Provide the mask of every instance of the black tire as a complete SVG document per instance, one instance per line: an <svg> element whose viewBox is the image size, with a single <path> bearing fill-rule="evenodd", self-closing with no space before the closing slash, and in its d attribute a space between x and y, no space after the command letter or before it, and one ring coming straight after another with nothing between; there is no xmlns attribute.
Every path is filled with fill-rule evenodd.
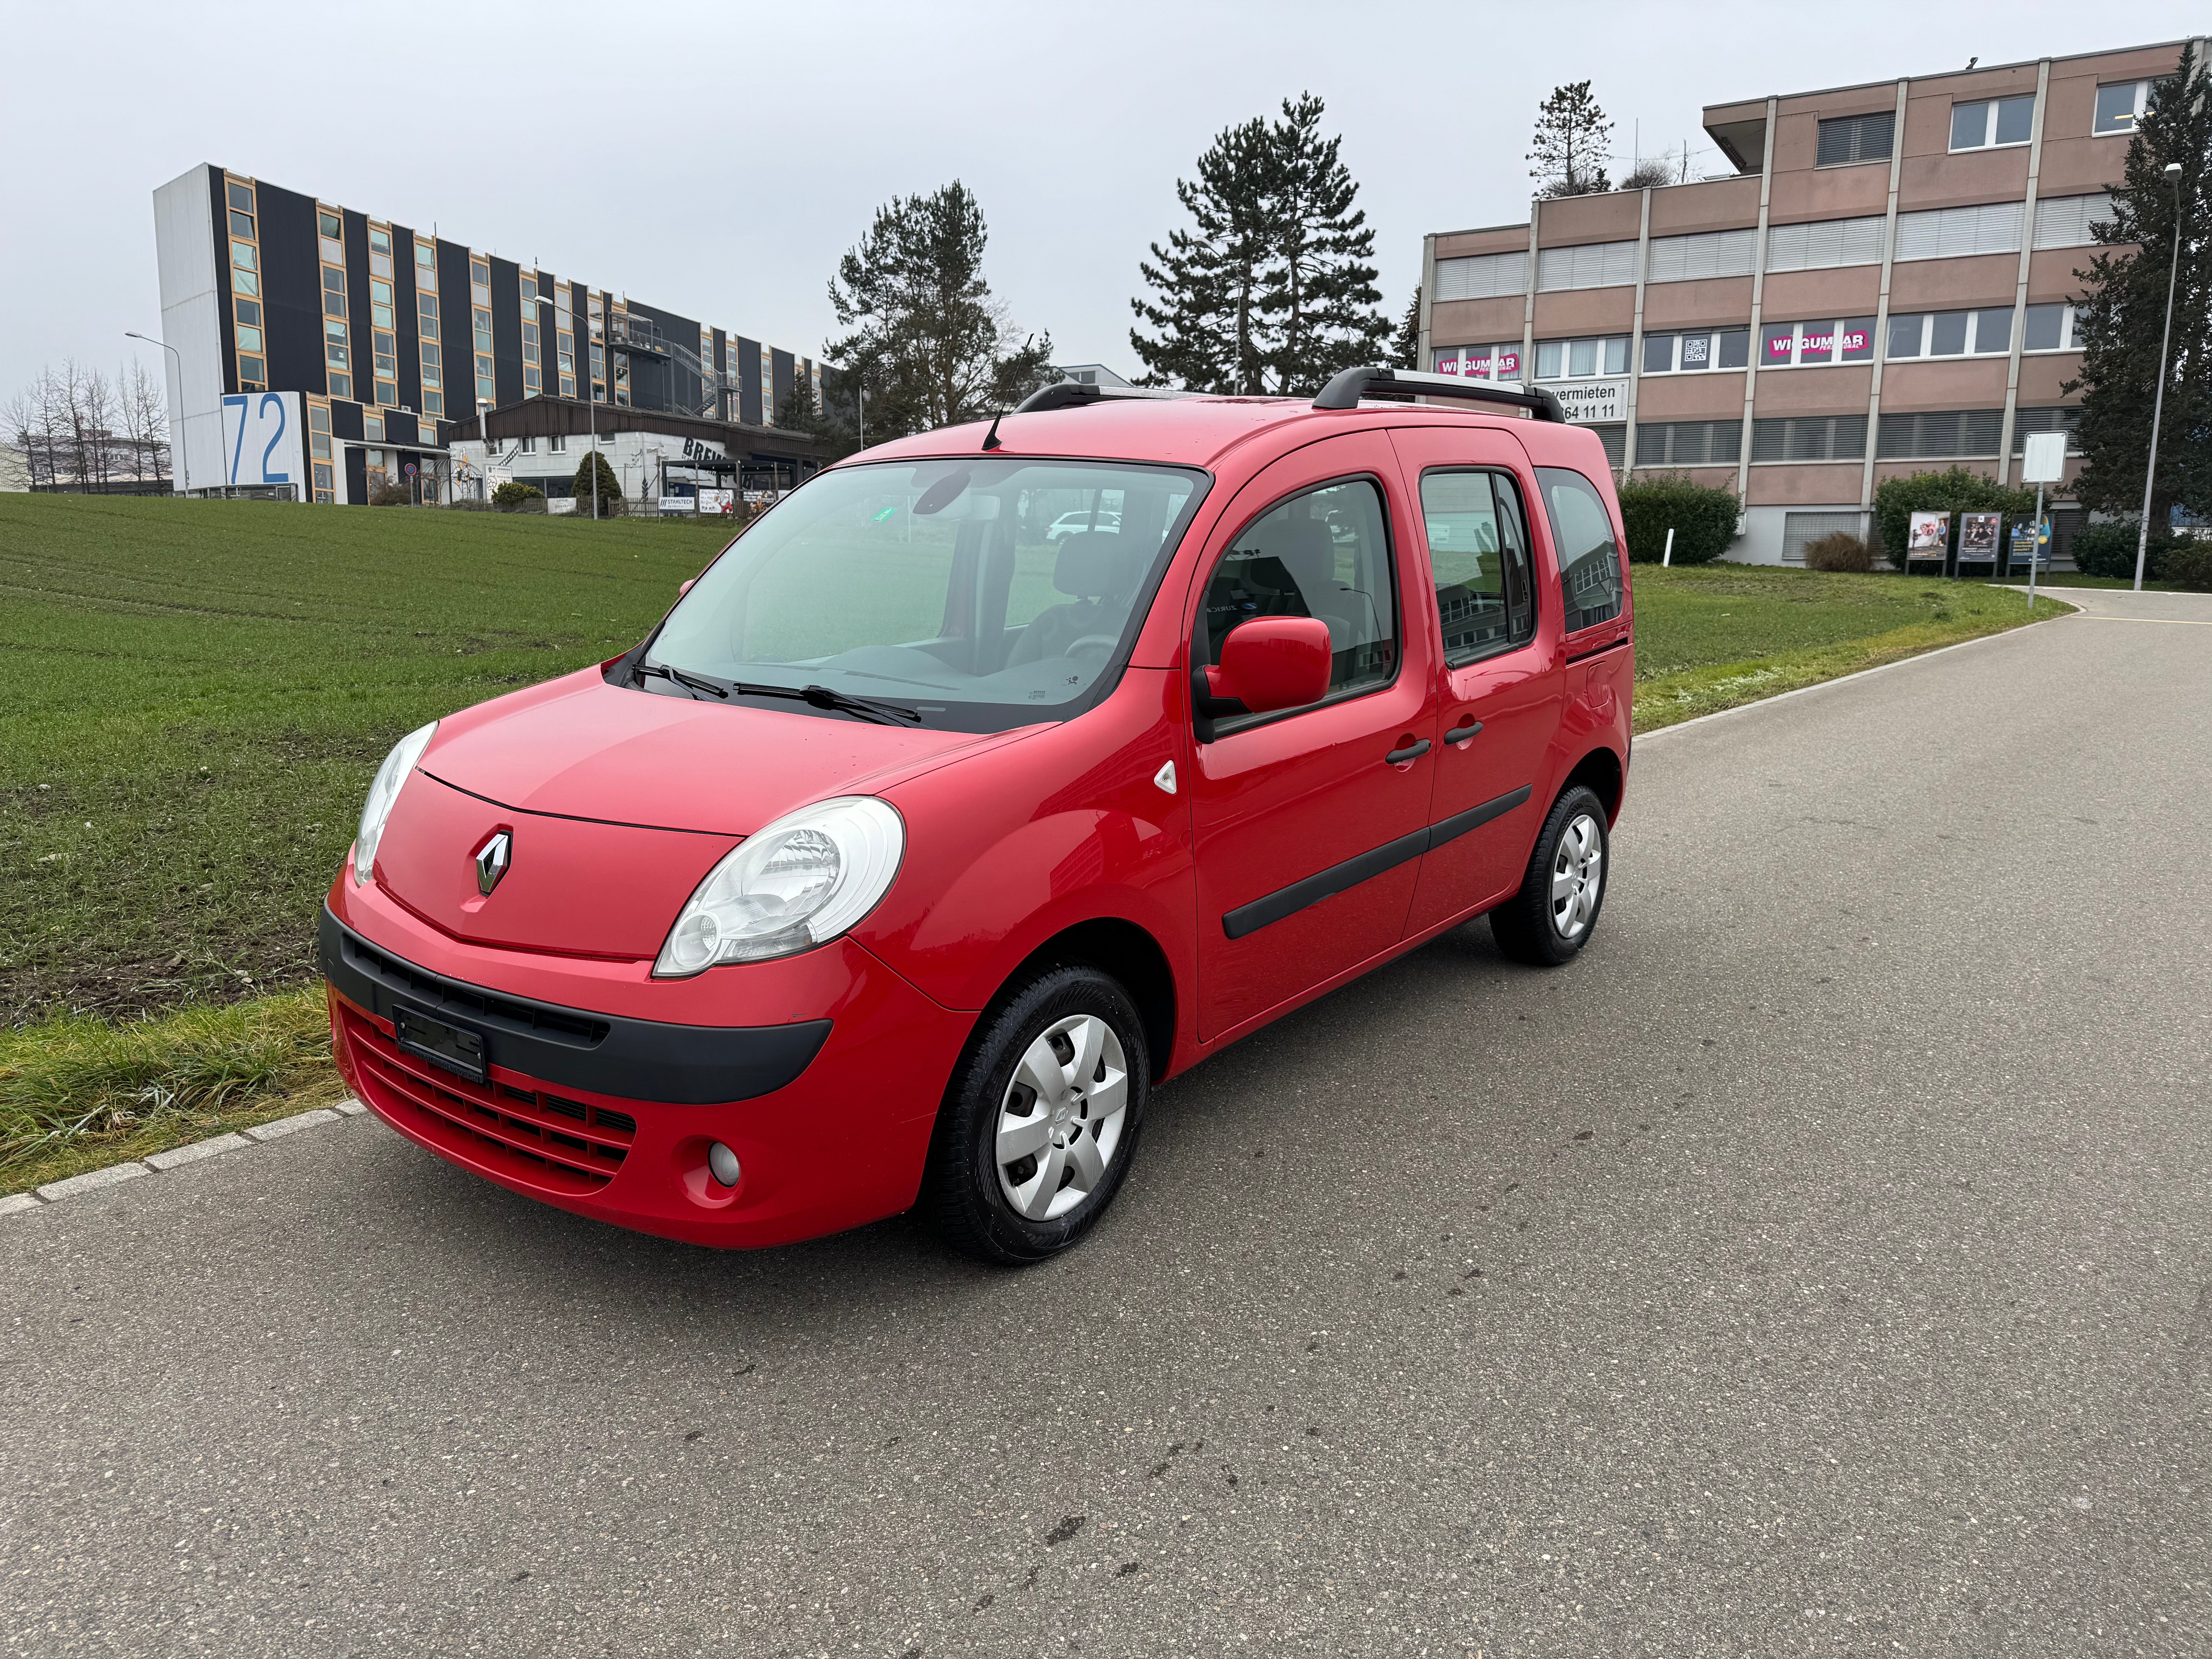
<svg viewBox="0 0 2212 1659"><path fill-rule="evenodd" d="M1054 967L1009 988L981 1018L954 1073L938 1116L919 1207L950 1244L988 1261L1008 1266L1034 1263L1066 1249L1090 1230L1118 1192L1136 1152L1149 1094L1150 1058L1143 1022L1131 998L1116 980L1087 965ZM1058 1024L1086 1014L1102 1021L1121 1048L1127 1082L1119 1130L1098 1182L1063 1213L1034 1220L1018 1211L1006 1188L995 1152L1001 1110L1024 1054Z"/></svg>
<svg viewBox="0 0 2212 1659"><path fill-rule="evenodd" d="M1607 811L1598 796L1587 787L1576 786L1565 790L1553 805L1537 837L1520 891L1488 914L1493 935L1503 953L1517 961L1539 966L1557 966L1573 959L1594 933L1609 879L1611 863ZM1595 895L1577 931L1567 933L1555 917L1551 888L1569 827L1586 818L1594 827L1599 856Z"/></svg>

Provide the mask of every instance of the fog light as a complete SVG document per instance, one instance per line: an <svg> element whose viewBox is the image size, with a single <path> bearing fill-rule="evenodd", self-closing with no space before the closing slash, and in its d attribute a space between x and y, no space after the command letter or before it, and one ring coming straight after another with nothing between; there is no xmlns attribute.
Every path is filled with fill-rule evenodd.
<svg viewBox="0 0 2212 1659"><path fill-rule="evenodd" d="M708 1154L709 1170L716 1181L725 1188L734 1188L738 1182L741 1174L739 1160L732 1150L722 1143L715 1142L710 1146Z"/></svg>

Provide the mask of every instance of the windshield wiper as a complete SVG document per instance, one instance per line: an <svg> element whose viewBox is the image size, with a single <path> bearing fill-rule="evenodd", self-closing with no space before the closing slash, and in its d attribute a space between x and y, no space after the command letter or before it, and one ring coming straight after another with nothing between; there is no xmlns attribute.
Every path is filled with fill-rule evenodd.
<svg viewBox="0 0 2212 1659"><path fill-rule="evenodd" d="M880 723L921 723L923 717L918 710L903 705L848 695L815 683L801 688L711 679L660 664L644 662L635 665L636 675L659 675L686 688L696 697L702 691L726 701L732 695L787 698L803 701L817 708L848 713Z"/></svg>

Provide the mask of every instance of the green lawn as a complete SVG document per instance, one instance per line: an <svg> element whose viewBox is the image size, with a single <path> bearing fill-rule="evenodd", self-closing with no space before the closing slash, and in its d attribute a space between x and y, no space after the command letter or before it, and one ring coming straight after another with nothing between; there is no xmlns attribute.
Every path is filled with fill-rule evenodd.
<svg viewBox="0 0 2212 1659"><path fill-rule="evenodd" d="M316 1102L331 1092L325 1028L310 995L315 908L349 842L369 776L392 741L414 726L502 691L601 659L633 644L727 538L722 525L56 496L3 495L0 501L0 1191L17 1188ZM1724 567L1635 571L1640 730L2024 622L2025 599L2007 589L1926 579Z"/></svg>
<svg viewBox="0 0 2212 1659"><path fill-rule="evenodd" d="M1931 577L1809 572L1789 568L1713 564L1673 568L1638 566L1632 570L1637 652L1636 727L1646 731L2027 623L2030 619L2025 595L2006 587ZM2036 618L2063 614L2065 604L2038 596Z"/></svg>

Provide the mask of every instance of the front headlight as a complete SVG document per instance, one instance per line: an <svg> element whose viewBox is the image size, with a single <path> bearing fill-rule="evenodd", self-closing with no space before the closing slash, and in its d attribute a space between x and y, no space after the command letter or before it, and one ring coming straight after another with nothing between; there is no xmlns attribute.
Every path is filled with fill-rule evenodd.
<svg viewBox="0 0 2212 1659"><path fill-rule="evenodd" d="M372 783L360 820L353 854L354 878L357 886L371 879L379 840L402 787L438 727L435 720L404 737L387 755Z"/></svg>
<svg viewBox="0 0 2212 1659"><path fill-rule="evenodd" d="M903 850L903 822L890 804L875 797L844 797L819 802L778 819L741 843L714 866L679 914L652 971L656 977L690 976L718 963L761 961L804 951L836 938L859 922L878 902L898 871Z"/></svg>

